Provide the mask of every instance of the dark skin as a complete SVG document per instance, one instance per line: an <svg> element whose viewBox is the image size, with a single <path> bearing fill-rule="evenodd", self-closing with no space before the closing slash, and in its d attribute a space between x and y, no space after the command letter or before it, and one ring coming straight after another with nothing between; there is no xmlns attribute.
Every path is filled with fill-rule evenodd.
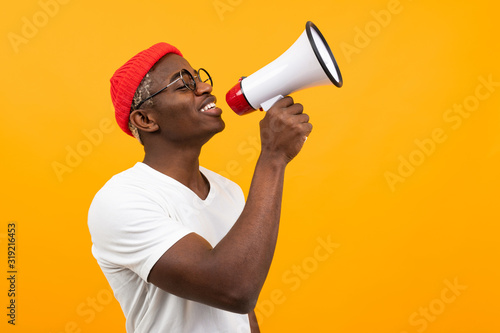
<svg viewBox="0 0 500 333"><path fill-rule="evenodd" d="M260 123L262 148L257 163L246 203L241 215L225 237L214 248L198 234L192 233L185 236L164 253L152 269L149 276L149 282L174 295L236 313L248 314L253 332L259 332L257 321L253 311L271 264L277 240L281 209L285 168L299 152L312 129L308 115L304 114L302 105L294 103L291 97L285 97L271 108ZM214 135L223 130L225 125L220 115L222 111L218 107L204 113L199 110L208 103L215 101L210 84L197 82L197 88L194 92L182 87L182 82L178 82L154 98L154 106L132 111L130 120L140 131L145 151L144 163L184 184L202 199L206 198L210 190L210 185L199 171L199 156L203 145ZM167 54L153 68L151 74L153 83L150 91L157 91L169 83L172 75L184 68L194 74L194 70L184 58L174 54Z"/></svg>

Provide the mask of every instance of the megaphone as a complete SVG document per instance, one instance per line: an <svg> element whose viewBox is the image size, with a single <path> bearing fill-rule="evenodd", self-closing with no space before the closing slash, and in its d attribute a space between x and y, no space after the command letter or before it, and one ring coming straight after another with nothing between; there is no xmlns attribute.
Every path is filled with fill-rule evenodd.
<svg viewBox="0 0 500 333"><path fill-rule="evenodd" d="M293 45L278 58L266 66L249 76L240 78L239 82L226 93L226 101L233 111L239 115L244 115L259 109L267 111L276 101L293 92L310 87L332 84L340 88L343 83L342 77L336 61L325 39L319 30L312 22L308 20L305 30Z"/></svg>

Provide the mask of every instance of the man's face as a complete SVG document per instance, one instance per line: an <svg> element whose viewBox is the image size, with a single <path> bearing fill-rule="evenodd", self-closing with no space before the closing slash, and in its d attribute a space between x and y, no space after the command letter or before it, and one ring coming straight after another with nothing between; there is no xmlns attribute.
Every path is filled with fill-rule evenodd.
<svg viewBox="0 0 500 333"><path fill-rule="evenodd" d="M223 130L225 126L224 122L221 117L222 110L217 107L206 110L205 106L216 102L216 98L211 94L212 88L210 84L201 82L196 78L196 91L190 90L184 86L183 81L179 80L171 85L164 91L153 98L154 106L155 119L160 128L161 135L170 141L181 142L187 144L190 142L199 142L204 143L217 133ZM186 69L195 77L196 75L195 71L185 59L175 54L166 54L154 67L151 73L152 81L151 94L161 89L178 78L181 69Z"/></svg>

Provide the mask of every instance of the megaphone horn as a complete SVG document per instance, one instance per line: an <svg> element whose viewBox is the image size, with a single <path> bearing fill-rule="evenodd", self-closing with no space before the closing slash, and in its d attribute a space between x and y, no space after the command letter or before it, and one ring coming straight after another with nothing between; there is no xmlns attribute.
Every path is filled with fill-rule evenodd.
<svg viewBox="0 0 500 333"><path fill-rule="evenodd" d="M244 115L259 109L267 111L279 99L293 92L309 87L333 84L340 88L343 83L341 74L335 59L325 39L319 30L312 22L308 20L305 30L292 46L274 61L247 77L242 77L236 85L227 92L226 100L231 109L239 115Z"/></svg>

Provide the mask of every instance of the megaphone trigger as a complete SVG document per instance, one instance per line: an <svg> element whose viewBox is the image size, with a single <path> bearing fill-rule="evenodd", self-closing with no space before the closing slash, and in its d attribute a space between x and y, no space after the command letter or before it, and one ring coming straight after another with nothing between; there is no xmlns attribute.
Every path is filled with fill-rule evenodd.
<svg viewBox="0 0 500 333"><path fill-rule="evenodd" d="M261 103L261 107L260 109L267 112L276 102L284 97L285 96L279 95L277 96L272 98L266 101Z"/></svg>

